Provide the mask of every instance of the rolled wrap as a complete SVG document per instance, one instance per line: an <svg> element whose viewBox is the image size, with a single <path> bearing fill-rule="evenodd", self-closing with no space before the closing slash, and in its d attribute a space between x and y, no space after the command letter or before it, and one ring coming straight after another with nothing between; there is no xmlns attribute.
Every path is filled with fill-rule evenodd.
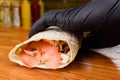
<svg viewBox="0 0 120 80"><path fill-rule="evenodd" d="M61 30L56 27L52 26L52 29L51 27L48 29L42 32L40 32L36 34L27 40L17 45L10 51L9 56L10 61L14 62L22 66L26 66L27 67L19 58L18 54L19 54L22 48L21 47L33 41L38 41L42 39L49 40L60 40L65 41L68 45L70 50L68 54L67 52L68 57L67 58L69 59L66 63L62 64L56 68L56 69L65 67L69 64L74 60L81 45L80 43L80 39L78 42L78 40L74 35L67 32ZM49 67L44 65L36 65L38 66L34 66L38 68L49 69L53 69ZM63 60L66 58L65 56Z"/></svg>

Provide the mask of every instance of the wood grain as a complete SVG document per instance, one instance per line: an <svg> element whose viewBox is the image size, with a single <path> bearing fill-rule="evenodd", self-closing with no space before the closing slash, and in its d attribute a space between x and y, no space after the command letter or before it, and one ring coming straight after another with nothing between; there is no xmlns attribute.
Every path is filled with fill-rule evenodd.
<svg viewBox="0 0 120 80"><path fill-rule="evenodd" d="M25 67L19 66L19 65L9 61L8 56L9 51L16 45L21 42L27 39L28 38L28 34L29 30L27 30L20 28L12 28L14 27L8 28L4 27L0 27L0 80L120 80L120 72L117 70L115 65L107 58L97 53L90 51L82 52L81 50L78 54L75 60L68 66L62 69L52 70L36 69L38 68L30 69Z"/></svg>

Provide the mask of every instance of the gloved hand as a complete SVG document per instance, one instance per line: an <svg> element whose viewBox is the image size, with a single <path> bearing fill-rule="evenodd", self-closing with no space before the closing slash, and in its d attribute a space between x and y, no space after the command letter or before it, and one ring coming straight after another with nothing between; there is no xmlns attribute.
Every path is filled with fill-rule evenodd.
<svg viewBox="0 0 120 80"><path fill-rule="evenodd" d="M52 26L57 26L61 28L63 30L69 31L73 33L77 33L79 36L79 32L80 34L84 31L101 31L105 32L110 31L117 31L120 29L116 28L115 27L116 25L120 25L119 20L120 20L120 16L118 15L120 12L120 5L119 7L120 1L118 0L94 0L90 2L79 7L74 8L65 10L58 10L50 11L48 12L33 25L30 31L29 36L30 37L37 33L46 29L47 27ZM113 27L114 25L114 28ZM115 29L117 30L114 30Z"/></svg>

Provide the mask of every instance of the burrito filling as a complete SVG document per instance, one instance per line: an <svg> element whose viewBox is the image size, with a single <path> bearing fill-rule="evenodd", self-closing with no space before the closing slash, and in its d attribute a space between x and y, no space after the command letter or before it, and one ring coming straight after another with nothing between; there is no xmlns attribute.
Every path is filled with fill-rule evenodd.
<svg viewBox="0 0 120 80"><path fill-rule="evenodd" d="M28 43L21 47L21 51L19 53L19 58L24 64L30 68L35 67L39 65L44 65L51 68L55 69L59 67L61 65L63 65L69 61L69 57L70 57L68 53L70 52L69 46L68 45L65 41L57 40L47 40L43 39L38 41L33 41Z"/></svg>

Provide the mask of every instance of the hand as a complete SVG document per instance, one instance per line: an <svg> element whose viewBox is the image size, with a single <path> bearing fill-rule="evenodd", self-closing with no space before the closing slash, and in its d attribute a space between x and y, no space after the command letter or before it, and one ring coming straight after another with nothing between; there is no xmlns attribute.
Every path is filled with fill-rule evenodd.
<svg viewBox="0 0 120 80"><path fill-rule="evenodd" d="M116 14L116 13L120 11L116 8L114 10L114 8L117 4L117 0L94 0L90 2L79 7L74 8L65 10L56 10L45 13L45 15L36 22L32 27L30 31L29 36L30 37L37 33L46 29L47 27L52 26L57 26L61 28L63 30L68 31L74 33L78 35L82 33L84 31L101 31L105 32L108 31L112 31L116 28L113 28L113 26L118 25L120 25L118 19L120 19ZM118 30L120 29L115 29Z"/></svg>
<svg viewBox="0 0 120 80"><path fill-rule="evenodd" d="M52 10L54 11L50 11L46 13L45 14L45 15L38 20L32 27L30 31L29 37L30 37L39 32L44 30L50 26L57 26L61 28L63 30L64 30L68 31L73 32L77 31L77 27L75 31L75 26L77 26L76 22L75 21L77 20L73 20L72 15L71 16L68 16L68 13L70 15L69 12L69 10ZM71 10L71 13L74 13L74 11L72 12ZM75 22L72 22L73 21Z"/></svg>

